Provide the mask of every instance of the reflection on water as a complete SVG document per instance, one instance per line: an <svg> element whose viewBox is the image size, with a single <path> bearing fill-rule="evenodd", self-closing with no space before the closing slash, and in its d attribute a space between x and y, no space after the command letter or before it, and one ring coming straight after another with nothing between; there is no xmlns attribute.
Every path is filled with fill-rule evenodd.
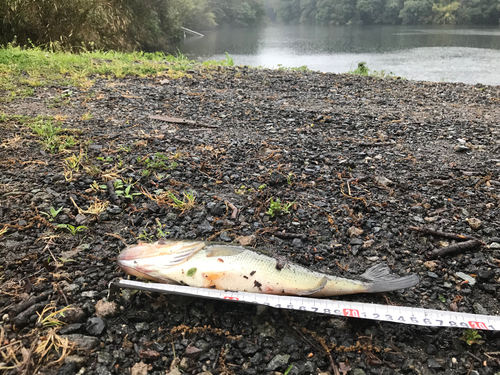
<svg viewBox="0 0 500 375"><path fill-rule="evenodd" d="M204 60L225 58L224 52L228 52L238 65L276 67L280 64L289 67L296 67L305 65L314 70L339 73L354 69L359 61L366 61L369 68L377 70L384 70L409 79L491 84L500 86L500 28L459 28L400 26L294 26L274 25L262 28L240 29L224 29L206 33L205 37L188 39L172 48L169 52L174 52L178 49L190 57Z"/></svg>

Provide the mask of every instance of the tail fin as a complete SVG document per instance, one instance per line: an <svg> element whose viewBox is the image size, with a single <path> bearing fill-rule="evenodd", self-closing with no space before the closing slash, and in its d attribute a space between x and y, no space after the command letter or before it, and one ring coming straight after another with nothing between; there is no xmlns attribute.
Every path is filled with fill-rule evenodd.
<svg viewBox="0 0 500 375"><path fill-rule="evenodd" d="M391 275L388 267L382 263L370 268L362 275L364 278L373 281L369 283L365 291L369 293L374 293L392 291L412 287L420 282L418 275L414 274L398 278L398 277Z"/></svg>

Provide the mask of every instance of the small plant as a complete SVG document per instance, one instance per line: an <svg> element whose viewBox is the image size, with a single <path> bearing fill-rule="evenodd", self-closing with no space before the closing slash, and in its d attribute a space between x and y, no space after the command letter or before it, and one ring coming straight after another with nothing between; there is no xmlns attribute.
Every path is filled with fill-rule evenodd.
<svg viewBox="0 0 500 375"><path fill-rule="evenodd" d="M105 157L98 157L95 159L105 162L112 162L114 159L111 157L103 158Z"/></svg>
<svg viewBox="0 0 500 375"><path fill-rule="evenodd" d="M484 341L479 333L475 330L467 329L464 333L460 339L466 342L469 346L473 344L477 344L480 345L485 342Z"/></svg>
<svg viewBox="0 0 500 375"><path fill-rule="evenodd" d="M184 191L183 193L184 197L182 201L177 198L172 192L167 192L167 197L172 201L171 205L175 208L184 212L184 211L189 210L194 207L195 203L195 197L194 192L190 191L192 192L187 193Z"/></svg>
<svg viewBox="0 0 500 375"><path fill-rule="evenodd" d="M89 120L93 118L93 116L90 112L86 112L86 113L82 115L82 120L87 121L85 120Z"/></svg>
<svg viewBox="0 0 500 375"><path fill-rule="evenodd" d="M49 221L52 222L57 216L63 208L62 206L57 210L53 207L51 205L50 209L50 213L44 212L40 212L48 217L49 217Z"/></svg>
<svg viewBox="0 0 500 375"><path fill-rule="evenodd" d="M291 364L286 370L283 375L288 375L291 370L292 370L293 366L293 364Z"/></svg>
<svg viewBox="0 0 500 375"><path fill-rule="evenodd" d="M40 141L44 150L54 154L62 151L77 144L76 140L73 136L59 135L67 129L64 129L56 123L54 123L50 120L45 121L44 119L39 116L35 121L27 124L41 139Z"/></svg>
<svg viewBox="0 0 500 375"><path fill-rule="evenodd" d="M114 184L115 189L119 189L115 191L115 195L123 197L129 199L132 201L134 196L140 195L143 193L137 193L139 192L132 193L130 192L133 185L134 184L130 184L123 189L123 183L121 180L117 180Z"/></svg>
<svg viewBox="0 0 500 375"><path fill-rule="evenodd" d="M277 215L283 215L289 213L289 210L291 207L295 202L287 203L286 204L282 203L278 197L275 202L271 197L269 209L266 213L272 217L276 216Z"/></svg>
<svg viewBox="0 0 500 375"><path fill-rule="evenodd" d="M235 193L238 195L243 195L247 193L251 193L255 190L252 188L248 188L245 186L243 184L240 188L235 190Z"/></svg>
<svg viewBox="0 0 500 375"><path fill-rule="evenodd" d="M171 232L165 232L162 230L163 226L158 218L156 218L157 228L157 238L165 238Z"/></svg>
<svg viewBox="0 0 500 375"><path fill-rule="evenodd" d="M287 181L288 185L292 185L292 176L295 175L291 172L290 172L287 177Z"/></svg>
<svg viewBox="0 0 500 375"><path fill-rule="evenodd" d="M163 170L170 170L174 169L179 165L175 161L167 165L166 162L168 163L169 157L161 153L157 152L153 156L145 158L137 157L137 162L143 164L147 170L142 171L144 176L150 176L151 171L160 169Z"/></svg>
<svg viewBox="0 0 500 375"><path fill-rule="evenodd" d="M118 152L129 152L131 151L131 147L129 146L125 146L121 145L118 150Z"/></svg>
<svg viewBox="0 0 500 375"><path fill-rule="evenodd" d="M40 314L37 311L38 317L37 323L41 324L44 327L55 327L60 326L66 324L59 319L60 317L64 317L66 312L74 309L70 305L65 307L60 310L56 310L56 306L53 304L47 304L44 308Z"/></svg>
<svg viewBox="0 0 500 375"><path fill-rule="evenodd" d="M143 230L143 234L142 232L137 238L140 240L143 240L147 242L153 242L153 238L145 231L147 230Z"/></svg>
<svg viewBox="0 0 500 375"><path fill-rule="evenodd" d="M101 184L100 186L96 181L92 181L94 182L90 185L90 189L95 192L102 191L100 190L105 190L107 189L107 185Z"/></svg>
<svg viewBox="0 0 500 375"><path fill-rule="evenodd" d="M266 184L263 184L259 186L258 189L259 191L263 191L267 186Z"/></svg>
<svg viewBox="0 0 500 375"><path fill-rule="evenodd" d="M89 229L85 226L78 226L76 227L72 225L68 224L59 224L55 227L58 228L65 229L67 230L74 236L80 232L84 231L85 229Z"/></svg>

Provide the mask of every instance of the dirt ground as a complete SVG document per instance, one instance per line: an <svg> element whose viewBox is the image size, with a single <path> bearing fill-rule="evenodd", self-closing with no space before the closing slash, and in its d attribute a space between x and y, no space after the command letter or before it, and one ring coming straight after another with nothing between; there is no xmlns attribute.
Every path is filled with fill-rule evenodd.
<svg viewBox="0 0 500 375"><path fill-rule="evenodd" d="M33 96L0 104L0 164L0 366L6 374L250 374L462 374L467 375L500 373L500 335L495 332L423 327L276 309L260 310L250 305L123 290L116 303L107 302L109 281L127 277L117 266L116 257L127 244L169 238L245 243L271 253L274 257L338 276L354 279L371 266L384 261L395 275L419 274L420 284L402 291L340 297L336 299L493 315L500 315L500 96L498 87L385 79L331 74L229 68L210 71L192 70L183 78L169 80L154 78L97 79L91 87L38 87ZM47 117L35 121L13 115L54 117L49 124L61 123L51 138L34 124L47 124ZM278 197L290 212L270 217L269 207ZM452 237L415 231L411 227L426 228L458 236ZM446 248L477 238L447 254Z"/></svg>

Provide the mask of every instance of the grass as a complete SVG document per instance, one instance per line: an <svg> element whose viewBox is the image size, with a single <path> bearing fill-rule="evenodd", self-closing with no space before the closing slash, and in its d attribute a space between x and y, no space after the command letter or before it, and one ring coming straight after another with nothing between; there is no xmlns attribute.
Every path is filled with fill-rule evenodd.
<svg viewBox="0 0 500 375"><path fill-rule="evenodd" d="M168 55L161 52L149 53L144 52L124 53L113 51L84 51L78 54L67 52L54 52L45 50L41 48L24 48L17 46L9 45L0 49L0 101L10 101L17 98L33 95L35 87L57 84L72 85L83 87L90 87L95 76L107 77L112 76L120 78L127 76L166 76L170 78L178 78L186 75L188 70L198 67L229 66L234 65L234 60L226 53L226 60L218 61L213 60L201 63L188 59L184 54ZM61 96L60 101L68 98ZM60 103L58 98L56 104Z"/></svg>
<svg viewBox="0 0 500 375"><path fill-rule="evenodd" d="M392 72L386 73L385 70L379 71L373 70L369 68L368 67L366 62L358 62L358 67L354 70L349 71L348 74L358 75L365 76L370 76L380 78L398 78Z"/></svg>
<svg viewBox="0 0 500 375"><path fill-rule="evenodd" d="M278 198L274 201L271 197L270 201L270 205L268 210L266 213L272 217L279 215L283 215L289 213L289 210L295 202L296 201L289 203L281 203L280 199Z"/></svg>
<svg viewBox="0 0 500 375"><path fill-rule="evenodd" d="M32 117L16 115L11 116L4 114L0 114L0 122L14 121L27 127L33 131L38 137L43 149L53 154L61 152L78 144L76 137L69 133L74 133L78 131L63 128L61 119L59 119L49 116L42 116Z"/></svg>

